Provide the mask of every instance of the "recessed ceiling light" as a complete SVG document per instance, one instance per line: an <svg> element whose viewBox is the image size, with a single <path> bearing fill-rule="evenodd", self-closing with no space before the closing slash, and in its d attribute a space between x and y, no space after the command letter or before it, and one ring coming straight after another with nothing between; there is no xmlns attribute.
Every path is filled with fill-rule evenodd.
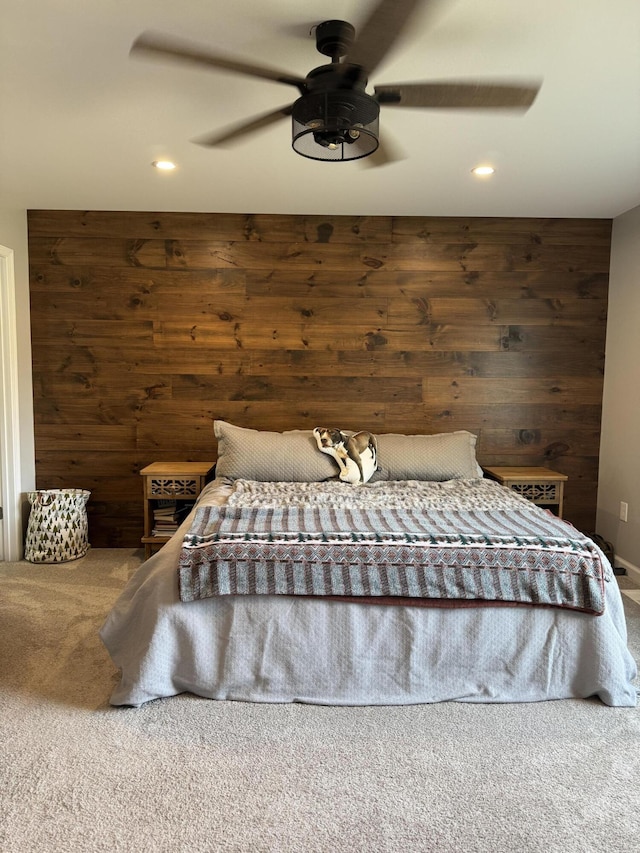
<svg viewBox="0 0 640 853"><path fill-rule="evenodd" d="M471 170L473 174L480 177L489 176L495 173L494 167L487 165L480 165Z"/></svg>
<svg viewBox="0 0 640 853"><path fill-rule="evenodd" d="M168 171L175 169L176 167L175 163L167 160L158 160L160 161L155 161L151 164L159 170Z"/></svg>

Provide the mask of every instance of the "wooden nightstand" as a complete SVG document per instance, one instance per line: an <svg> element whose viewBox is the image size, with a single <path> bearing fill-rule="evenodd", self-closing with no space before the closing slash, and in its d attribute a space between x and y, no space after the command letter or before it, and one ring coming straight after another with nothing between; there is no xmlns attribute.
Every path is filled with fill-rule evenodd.
<svg viewBox="0 0 640 853"><path fill-rule="evenodd" d="M500 467L483 467L486 476L512 489L527 499L539 506L550 509L562 519L563 512L564 484L568 476L543 467L522 467L518 466Z"/></svg>
<svg viewBox="0 0 640 853"><path fill-rule="evenodd" d="M213 462L155 462L141 469L140 473L144 480L144 534L141 540L145 547L145 558L149 558L154 547L161 547L172 535L171 519L173 515L172 506L195 501L205 484L206 478L214 464ZM163 510L168 518L162 518Z"/></svg>

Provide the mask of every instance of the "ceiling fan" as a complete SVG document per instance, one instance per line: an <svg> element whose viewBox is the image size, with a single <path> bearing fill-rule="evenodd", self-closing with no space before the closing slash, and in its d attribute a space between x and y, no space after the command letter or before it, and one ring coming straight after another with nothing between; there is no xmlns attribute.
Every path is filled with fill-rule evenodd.
<svg viewBox="0 0 640 853"><path fill-rule="evenodd" d="M526 110L533 103L541 85L535 82L490 82L477 80L376 85L373 94L367 94L368 75L379 65L409 21L416 7L431 4L435 0L377 0L356 37L354 26L344 21L329 20L319 24L315 30L317 50L332 61L313 69L304 77L274 68L238 60L212 52L206 48L156 33L144 33L133 43L131 56L173 60L237 73L278 82L296 87L300 95L295 102L252 118L230 128L196 140L200 145L213 146L231 142L289 116L292 120L292 146L296 152L307 158L326 161L347 161L366 157L378 150L377 164L383 164L397 158L391 151L380 146L379 131L379 107L395 106L417 108Z"/></svg>

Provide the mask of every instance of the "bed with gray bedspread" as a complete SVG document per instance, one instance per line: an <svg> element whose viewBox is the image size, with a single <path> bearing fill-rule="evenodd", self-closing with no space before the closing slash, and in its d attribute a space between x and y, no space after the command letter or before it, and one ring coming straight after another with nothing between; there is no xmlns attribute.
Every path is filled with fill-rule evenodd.
<svg viewBox="0 0 640 853"><path fill-rule="evenodd" d="M355 502L364 500L365 486L355 494L351 487L290 487L219 478L205 488L197 506L172 539L137 570L101 629L101 637L122 676L110 699L113 705L135 705L185 692L212 699L356 705L431 703L447 700L470 702L520 702L596 696L608 705L636 705L635 664L626 646L626 628L620 593L607 560L597 547L571 527L498 485L481 480L430 484L408 483L409 491L419 492L431 533L413 532L416 545L425 552L425 537L433 543L432 578L447 545L474 556L491 551L498 539L533 542L533 552L518 562L520 577L534 579L533 585L494 583L475 587L472 595L456 581L436 588L432 603L417 600L425 591L399 586L397 602L390 603L389 589L372 585L324 589L325 597L312 587L261 587L247 560L234 588L205 588L201 578L230 577L226 558L220 561L221 573L211 573L211 554L218 545L248 545L244 527L236 528L236 538L215 524L231 509L236 522L245 510L275 508L326 506L327 492L350 490ZM571 556L570 583L538 583L560 552ZM395 493L401 505L406 489L374 483L369 493ZM500 523L492 541L482 527L492 518ZM272 547L278 530L262 528ZM553 545L551 557L545 556L542 543ZM308 545L294 533L296 548ZM385 547L385 535L376 538L379 548ZM459 601L447 600L447 587ZM502 574L514 569L507 559ZM274 514L281 519L290 517L289 511ZM506 523L510 510L518 520ZM274 578L280 576L271 559Z"/></svg>

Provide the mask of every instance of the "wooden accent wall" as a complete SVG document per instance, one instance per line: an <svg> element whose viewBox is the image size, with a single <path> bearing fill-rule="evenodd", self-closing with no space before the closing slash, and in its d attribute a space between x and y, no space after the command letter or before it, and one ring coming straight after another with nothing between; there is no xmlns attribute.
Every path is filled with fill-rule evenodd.
<svg viewBox="0 0 640 853"><path fill-rule="evenodd" d="M595 515L611 225L610 220L496 219L300 216L58 211L30 211L29 230L37 488L80 487L90 489L90 540L96 547L138 546L142 528L140 467L157 460L207 460L215 454L214 418L262 429L310 428L320 423L375 432L433 433L465 428L479 435L478 456L482 464L545 465L567 474L565 517L585 531L593 530Z"/></svg>

